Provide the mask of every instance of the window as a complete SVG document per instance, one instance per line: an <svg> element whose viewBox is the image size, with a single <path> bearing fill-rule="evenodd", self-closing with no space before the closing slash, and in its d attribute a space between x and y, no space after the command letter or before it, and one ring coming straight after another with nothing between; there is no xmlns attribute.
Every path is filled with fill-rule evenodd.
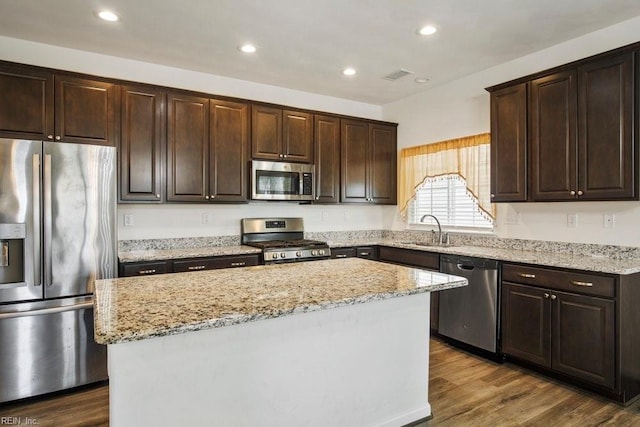
<svg viewBox="0 0 640 427"><path fill-rule="evenodd" d="M486 231L492 230L494 223L493 219L480 208L477 200L467 189L465 180L457 174L450 174L426 179L422 186L416 190L415 197L409 204L408 215L408 224L419 224L423 215L428 214L436 216L443 227L471 229L480 229ZM425 224L436 224L432 219L425 219Z"/></svg>

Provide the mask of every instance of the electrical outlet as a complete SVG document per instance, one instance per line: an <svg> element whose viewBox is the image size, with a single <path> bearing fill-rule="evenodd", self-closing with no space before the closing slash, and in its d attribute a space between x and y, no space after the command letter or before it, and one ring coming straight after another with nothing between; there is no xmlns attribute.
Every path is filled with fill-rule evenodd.
<svg viewBox="0 0 640 427"><path fill-rule="evenodd" d="M350 215L349 211L344 211L344 219L345 221L349 221L350 219Z"/></svg>
<svg viewBox="0 0 640 427"><path fill-rule="evenodd" d="M124 214L124 226L127 227L132 227L134 224L134 219L132 214Z"/></svg>
<svg viewBox="0 0 640 427"><path fill-rule="evenodd" d="M209 213L202 213L202 224L204 225L209 224L209 218L210 220Z"/></svg>
<svg viewBox="0 0 640 427"><path fill-rule="evenodd" d="M603 216L603 227L606 228L615 228L615 214L611 213L604 213Z"/></svg>
<svg viewBox="0 0 640 427"><path fill-rule="evenodd" d="M322 221L324 222L328 221L329 217L328 212L326 211L322 211Z"/></svg>
<svg viewBox="0 0 640 427"><path fill-rule="evenodd" d="M576 213L570 213L572 214L567 214L567 227L570 228L577 228L578 224L578 217Z"/></svg>

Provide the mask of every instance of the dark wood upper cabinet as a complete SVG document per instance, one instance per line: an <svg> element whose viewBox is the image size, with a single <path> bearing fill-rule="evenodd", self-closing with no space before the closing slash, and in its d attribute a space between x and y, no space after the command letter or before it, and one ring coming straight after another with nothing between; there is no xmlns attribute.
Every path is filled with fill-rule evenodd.
<svg viewBox="0 0 640 427"><path fill-rule="evenodd" d="M280 160L282 157L282 109L258 105L252 105L252 158L266 159L271 160Z"/></svg>
<svg viewBox="0 0 640 427"><path fill-rule="evenodd" d="M527 83L521 83L516 85L504 88L491 93L490 99L491 119L491 199L494 202L515 202L527 200L527 103Z"/></svg>
<svg viewBox="0 0 640 427"><path fill-rule="evenodd" d="M396 131L395 126L372 123L362 120L343 119L341 123L341 181L342 185L341 202L396 204L396 161L397 157L396 146Z"/></svg>
<svg viewBox="0 0 640 427"><path fill-rule="evenodd" d="M211 99L210 104L210 119L209 156L210 160L209 173L209 189L210 201L241 202L247 201L248 183L247 185L248 173L247 168L248 162L250 125L249 118L249 104Z"/></svg>
<svg viewBox="0 0 640 427"><path fill-rule="evenodd" d="M101 145L117 145L117 107L119 103L117 87L114 83L90 80L73 76L55 74L55 141Z"/></svg>
<svg viewBox="0 0 640 427"><path fill-rule="evenodd" d="M492 157L491 162L492 200L498 202L507 201L638 200L638 105L640 98L637 76L638 72L637 56L639 51L625 47L488 89L491 93L491 109ZM524 98L522 85L528 85L528 98L525 110L520 109ZM523 110L526 115L526 132L522 118ZM519 149L526 146L523 140L528 141L528 151ZM509 145L513 141L518 141L517 145ZM526 151L529 158L524 160Z"/></svg>
<svg viewBox="0 0 640 427"><path fill-rule="evenodd" d="M576 133L576 71L566 71L535 79L530 83L529 108L529 139L531 151L530 162L530 183L531 199L536 200L564 200L576 198L576 160L577 156Z"/></svg>
<svg viewBox="0 0 640 427"><path fill-rule="evenodd" d="M258 159L287 161L309 163L313 163L313 114L256 104L252 108L252 158Z"/></svg>
<svg viewBox="0 0 640 427"><path fill-rule="evenodd" d="M341 198L341 202L352 202L369 203L369 185L368 180L369 166L369 155L368 151L369 141L369 135L368 122L360 120L353 120L345 119L341 121L341 187L342 185Z"/></svg>
<svg viewBox="0 0 640 427"><path fill-rule="evenodd" d="M315 171L316 183L316 201L322 203L338 203L340 199L340 118L321 115L315 115L314 122Z"/></svg>
<svg viewBox="0 0 640 427"><path fill-rule="evenodd" d="M207 190L209 163L209 98L170 93L167 98L168 115L167 124L167 200L182 202L201 202L209 200L209 195Z"/></svg>
<svg viewBox="0 0 640 427"><path fill-rule="evenodd" d="M611 56L584 64L578 68L578 176L577 191L582 199L589 200L612 199L633 199L637 194L637 145L634 141L634 82L634 51L621 55Z"/></svg>
<svg viewBox="0 0 640 427"><path fill-rule="evenodd" d="M0 95L3 99L0 103L0 136L4 137L43 140L53 140L54 136L54 78L52 72L35 68L10 64L0 64Z"/></svg>
<svg viewBox="0 0 640 427"><path fill-rule="evenodd" d="M282 114L283 120L283 141L282 150L283 158L289 161L308 163L313 163L313 118L313 114L285 109Z"/></svg>
<svg viewBox="0 0 640 427"><path fill-rule="evenodd" d="M164 161L166 118L166 94L158 89L146 86L122 86L121 91L121 131L118 154L119 158L119 187L120 201L127 202L164 202Z"/></svg>
<svg viewBox="0 0 640 427"><path fill-rule="evenodd" d="M381 204L396 204L397 200L397 154L396 127L394 126L373 123L369 125L369 134L370 166L369 170L370 198L370 202Z"/></svg>
<svg viewBox="0 0 640 427"><path fill-rule="evenodd" d="M1 63L0 68L0 93L4 102L0 103L0 136L15 138L23 138L75 143L117 146L118 128L118 112L119 95L116 85L112 83L73 76L62 73L56 74L49 70L13 64Z"/></svg>

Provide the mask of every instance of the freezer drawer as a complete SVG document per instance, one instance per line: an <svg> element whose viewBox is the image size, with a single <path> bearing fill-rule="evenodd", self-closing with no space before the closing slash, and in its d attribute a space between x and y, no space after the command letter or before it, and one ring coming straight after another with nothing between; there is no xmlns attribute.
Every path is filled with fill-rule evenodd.
<svg viewBox="0 0 640 427"><path fill-rule="evenodd" d="M96 344L93 338L94 322L91 296L52 301L6 305L0 306L0 403L47 393L107 379L106 356L106 346Z"/></svg>

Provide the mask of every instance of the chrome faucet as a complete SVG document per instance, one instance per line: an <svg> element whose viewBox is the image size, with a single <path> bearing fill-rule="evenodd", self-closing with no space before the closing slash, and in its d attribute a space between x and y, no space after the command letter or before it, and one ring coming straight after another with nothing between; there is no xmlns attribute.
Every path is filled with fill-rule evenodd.
<svg viewBox="0 0 640 427"><path fill-rule="evenodd" d="M436 216L435 216L431 214L426 214L421 217L420 222L423 223L425 218L430 217L434 219L435 220L438 227L438 244L442 244L442 228L440 223Z"/></svg>

